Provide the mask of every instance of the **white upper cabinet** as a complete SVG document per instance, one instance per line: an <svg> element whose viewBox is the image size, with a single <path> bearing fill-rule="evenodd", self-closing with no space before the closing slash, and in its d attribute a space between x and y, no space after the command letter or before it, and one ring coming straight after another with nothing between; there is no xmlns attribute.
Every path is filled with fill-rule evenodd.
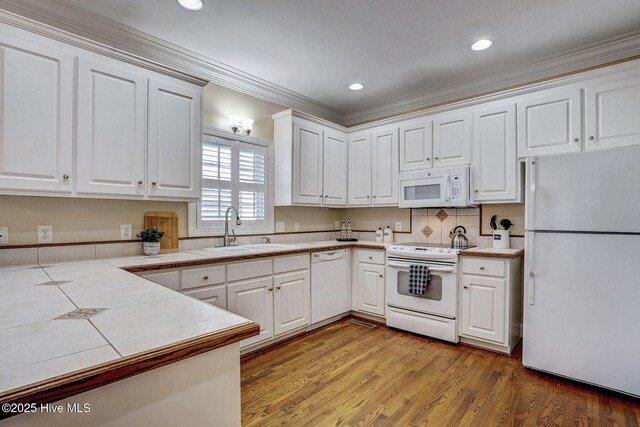
<svg viewBox="0 0 640 427"><path fill-rule="evenodd" d="M347 202L347 160L348 152L347 139L345 134L329 130L324 130L324 166L323 179L324 197L323 204L329 206L345 206Z"/></svg>
<svg viewBox="0 0 640 427"><path fill-rule="evenodd" d="M433 167L432 160L433 143L432 138L432 122L429 120L421 120L416 122L401 124L399 131L400 135L399 139L400 161L399 167L400 171L405 171L429 168Z"/></svg>
<svg viewBox="0 0 640 427"><path fill-rule="evenodd" d="M0 94L2 98L0 116L0 189L13 191L72 193L72 183L73 135L73 56L63 51L3 35L0 47Z"/></svg>
<svg viewBox="0 0 640 427"><path fill-rule="evenodd" d="M354 206L371 204L372 186L372 158L371 133L366 132L362 133L349 135L349 143L348 194L348 204Z"/></svg>
<svg viewBox="0 0 640 427"><path fill-rule="evenodd" d="M472 168L472 203L495 202L519 202L521 195L519 188L519 166L516 154L516 109L514 103L475 111L473 115L473 148L474 152Z"/></svg>
<svg viewBox="0 0 640 427"><path fill-rule="evenodd" d="M323 170L322 166L323 142L323 132L321 127L312 123L302 122L294 122L293 153L294 158L293 165L293 202L300 204L309 204L318 205L322 203L323 187Z"/></svg>
<svg viewBox="0 0 640 427"><path fill-rule="evenodd" d="M175 82L171 84L150 78L148 100L148 181L147 185L149 197L162 197L184 199L196 199L200 198L201 144L202 135L201 124L201 90L188 83Z"/></svg>
<svg viewBox="0 0 640 427"><path fill-rule="evenodd" d="M372 144L372 205L387 205L398 204L398 128L392 128L374 131L371 138Z"/></svg>
<svg viewBox="0 0 640 427"><path fill-rule="evenodd" d="M579 87L568 90L560 90L546 91L544 95L540 94L535 94L526 97L521 101L517 101L517 122L518 158L547 154L554 154L581 151L581 93Z"/></svg>
<svg viewBox="0 0 640 427"><path fill-rule="evenodd" d="M586 99L586 150L617 147L640 144L640 78L632 78L624 80L595 84L587 87L585 91Z"/></svg>
<svg viewBox="0 0 640 427"><path fill-rule="evenodd" d="M347 140L346 133L325 125L295 117L291 109L273 115L274 124L275 158L275 188L274 205L279 206L302 205L313 206L345 206L347 202Z"/></svg>
<svg viewBox="0 0 640 427"><path fill-rule="evenodd" d="M433 121L433 167L445 167L463 165L467 165L471 163L471 113L465 112L457 112L435 117Z"/></svg>
<svg viewBox="0 0 640 427"><path fill-rule="evenodd" d="M144 197L147 96L147 81L144 75L81 58L78 60L77 127L77 193L114 194Z"/></svg>

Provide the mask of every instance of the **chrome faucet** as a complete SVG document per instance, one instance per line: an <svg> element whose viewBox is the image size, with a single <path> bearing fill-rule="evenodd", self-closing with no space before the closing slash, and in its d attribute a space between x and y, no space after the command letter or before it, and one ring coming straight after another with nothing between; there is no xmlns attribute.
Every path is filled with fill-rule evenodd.
<svg viewBox="0 0 640 427"><path fill-rule="evenodd" d="M234 211L236 218L236 225L241 225L242 223L239 216L237 209L232 206L226 209L225 218L225 231L224 235L223 246L233 246L237 239L232 228L232 236L229 236L229 230L228 232L229 224L229 211L232 210Z"/></svg>

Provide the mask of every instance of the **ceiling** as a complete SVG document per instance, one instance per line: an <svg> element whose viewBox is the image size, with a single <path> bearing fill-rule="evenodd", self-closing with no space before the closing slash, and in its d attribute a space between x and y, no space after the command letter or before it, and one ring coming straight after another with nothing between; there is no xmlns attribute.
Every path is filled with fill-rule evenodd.
<svg viewBox="0 0 640 427"><path fill-rule="evenodd" d="M205 0L205 7L199 12L190 12L181 8L175 0L55 0L60 3L93 12L303 95L343 115L409 97L492 76L515 68L519 69L561 53L614 37L640 30L640 0L630 0L314 0ZM495 46L484 52L472 52L469 47L478 37L495 39ZM349 91L346 85L356 81L365 83L365 89L358 92Z"/></svg>

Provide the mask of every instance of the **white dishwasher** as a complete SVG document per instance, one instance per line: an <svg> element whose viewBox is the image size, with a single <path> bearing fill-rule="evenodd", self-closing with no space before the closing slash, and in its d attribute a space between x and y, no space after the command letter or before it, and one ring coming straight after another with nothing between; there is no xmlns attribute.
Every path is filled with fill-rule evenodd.
<svg viewBox="0 0 640 427"><path fill-rule="evenodd" d="M348 251L345 249L314 253L313 252L311 264L311 300L312 304L311 311L311 324L315 323L349 311L349 291L350 293L348 261L349 263Z"/></svg>

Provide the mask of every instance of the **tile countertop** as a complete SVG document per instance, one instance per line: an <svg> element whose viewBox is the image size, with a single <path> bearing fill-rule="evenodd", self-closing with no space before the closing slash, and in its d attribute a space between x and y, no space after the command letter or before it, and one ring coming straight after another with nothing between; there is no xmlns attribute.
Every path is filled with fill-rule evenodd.
<svg viewBox="0 0 640 427"><path fill-rule="evenodd" d="M99 260L5 267L0 268L0 358L0 402L49 402L194 355L236 342L259 333L258 325L244 318L170 290Z"/></svg>
<svg viewBox="0 0 640 427"><path fill-rule="evenodd" d="M499 249L488 247L477 247L475 248L461 250L459 254L461 256L491 257L500 258L508 258L512 259L521 257L524 253L524 249Z"/></svg>
<svg viewBox="0 0 640 427"><path fill-rule="evenodd" d="M0 267L0 349L0 402L51 402L137 373L180 360L188 355L194 355L256 335L260 327L249 320L171 290L129 272L170 268L353 247L384 250L387 244L374 242L348 242L326 241L294 244L272 250L239 255L199 250L153 256L144 256Z"/></svg>

